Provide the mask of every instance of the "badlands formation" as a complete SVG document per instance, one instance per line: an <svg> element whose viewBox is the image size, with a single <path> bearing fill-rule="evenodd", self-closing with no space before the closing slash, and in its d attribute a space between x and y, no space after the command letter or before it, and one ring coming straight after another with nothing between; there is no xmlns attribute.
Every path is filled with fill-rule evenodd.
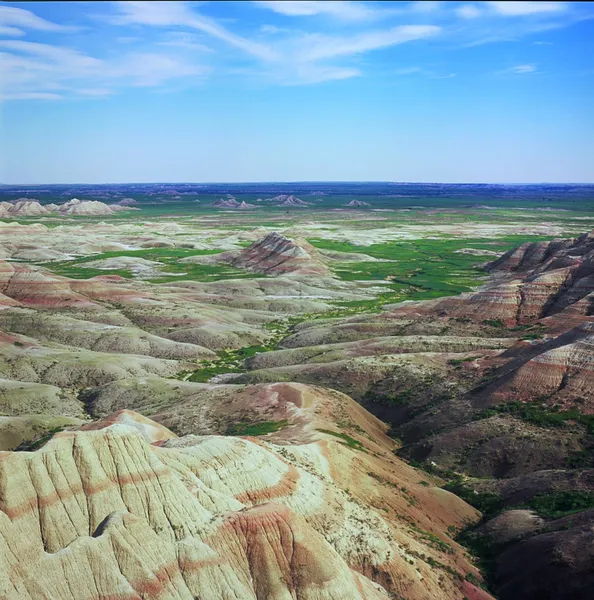
<svg viewBox="0 0 594 600"><path fill-rule="evenodd" d="M15 217L24 217L50 215L73 216L102 216L111 215L120 210L129 209L134 206L132 203L123 201L119 203L109 205L99 201L72 199L60 205L52 204L41 205L39 201L33 199L21 198L12 202L0 201L0 218Z"/></svg>
<svg viewBox="0 0 594 600"><path fill-rule="evenodd" d="M256 212L229 213L228 231L208 215L195 221L159 219L106 224L72 201L61 206L80 219L51 228L33 219L48 212L30 212L26 223L0 222L0 558L0 597L10 599L181 599L328 600L357 599L456 600L590 598L593 590L594 507L593 420L594 410L594 234L527 243L500 256L464 254L457 261L485 262L476 290L456 296L387 303L384 270L394 265L372 244L350 250L332 240L338 229L324 230L325 244L315 238L316 224L300 221L285 227L242 226ZM373 244L394 233L381 229ZM364 280L365 268L383 276ZM397 235L415 236L414 225Z"/></svg>

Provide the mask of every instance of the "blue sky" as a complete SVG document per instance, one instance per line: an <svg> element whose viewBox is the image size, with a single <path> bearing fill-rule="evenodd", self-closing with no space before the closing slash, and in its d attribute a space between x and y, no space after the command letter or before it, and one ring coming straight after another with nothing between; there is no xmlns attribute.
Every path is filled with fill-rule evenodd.
<svg viewBox="0 0 594 600"><path fill-rule="evenodd" d="M144 182L159 181L224 182L316 180L454 182L594 182L594 3L561 2L434 2L247 1L241 2L48 2L0 3L0 70L1 120L0 181L5 183Z"/></svg>

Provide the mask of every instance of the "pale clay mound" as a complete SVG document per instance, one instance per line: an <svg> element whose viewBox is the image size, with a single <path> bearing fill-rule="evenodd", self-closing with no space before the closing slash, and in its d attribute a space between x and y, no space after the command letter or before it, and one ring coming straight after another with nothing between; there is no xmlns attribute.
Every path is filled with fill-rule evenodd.
<svg viewBox="0 0 594 600"><path fill-rule="evenodd" d="M127 203L128 204L108 205L99 201L80 200L75 198L63 204L59 205L53 204L41 205L38 200L32 199L21 198L12 203L3 201L0 205L0 217L22 217L58 215L99 216L108 216L113 214L119 210L131 209L134 205Z"/></svg>
<svg viewBox="0 0 594 600"><path fill-rule="evenodd" d="M407 510L397 494L366 474L378 468L377 460L344 447L332 439L282 449L262 441L215 436L175 438L162 427L126 410L98 423L81 427L85 431L59 433L38 452L0 454L0 477L8 483L1 503L0 539L11 544L11 553L0 554L0 587L20 598L37 598L51 592L52 598L91 598L96 592L94 581L101 581L101 594L121 597L220 598L231 592L240 598L390 598L389 592L403 593L410 598L461 598L469 591L455 580L442 577L416 555L435 556L436 550L388 516L394 511ZM403 465L399 473L412 491L444 519L442 528L475 516L464 503L444 491L415 485L416 473ZM371 493L389 511L381 514L360 504L360 494L368 500ZM346 481L358 481L357 488L345 494ZM452 561L451 555L436 552L440 560ZM473 568L460 557L462 571ZM37 499L34 505L29 502L32 493ZM361 573L374 577L375 584ZM151 447L146 440L160 444Z"/></svg>

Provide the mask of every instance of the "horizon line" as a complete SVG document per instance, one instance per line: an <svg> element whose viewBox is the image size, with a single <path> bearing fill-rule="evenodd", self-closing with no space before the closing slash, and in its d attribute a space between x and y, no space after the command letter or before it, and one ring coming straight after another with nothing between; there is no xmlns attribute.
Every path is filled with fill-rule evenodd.
<svg viewBox="0 0 594 600"><path fill-rule="evenodd" d="M71 182L49 183L0 183L0 187L14 187L18 186L27 187L52 186L72 186L95 185L101 186L118 185L230 185L293 184L381 184L404 185L509 185L519 186L540 185L594 185L594 181L579 181L575 182L567 181L512 182L496 182L482 181L472 182L410 181L378 180L319 180L267 181L160 181L140 182L136 181L116 182Z"/></svg>

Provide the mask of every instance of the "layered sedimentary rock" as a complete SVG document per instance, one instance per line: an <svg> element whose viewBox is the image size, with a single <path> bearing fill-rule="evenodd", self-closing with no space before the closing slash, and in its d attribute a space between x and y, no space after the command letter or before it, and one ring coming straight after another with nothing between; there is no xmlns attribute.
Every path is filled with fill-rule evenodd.
<svg viewBox="0 0 594 600"><path fill-rule="evenodd" d="M97 216L106 216L114 214L114 212L134 206L135 201L129 198L130 202L116 204L111 206L99 201L80 200L75 198L61 205L52 204L42 205L38 200L34 199L21 198L13 202L2 202L0 205L0 216L5 217L22 217L58 215Z"/></svg>
<svg viewBox="0 0 594 600"><path fill-rule="evenodd" d="M594 396L593 392L594 372L594 323L587 322L545 343L524 349L517 357L505 363L495 374L495 381L480 392L480 397L491 404L512 401L531 401L536 398L543 399L549 404L570 408L579 406L580 411L586 414L594 414ZM505 353L499 358L506 359Z"/></svg>
<svg viewBox="0 0 594 600"><path fill-rule="evenodd" d="M73 199L58 207L59 212L64 215L78 215L82 216L99 215L111 215L115 211L110 206L98 201L82 201L78 199Z"/></svg>
<svg viewBox="0 0 594 600"><path fill-rule="evenodd" d="M105 597L220 598L231 593L240 598L380 599L399 594L411 598L462 598L476 587L436 572L430 560L473 571L462 556L434 549L431 536L391 518L406 497L380 482L378 460L329 440L284 448L250 439L188 436L178 439L133 413L119 413L102 422L57 434L35 453L0 453L0 480L4 489L0 502L0 539L6 550L0 553L0 584L7 598L82 598ZM474 513L452 495L413 484L405 466L399 472L420 502L432 504L442 528L474 517ZM359 504L362 494L385 508L381 511Z"/></svg>
<svg viewBox="0 0 594 600"><path fill-rule="evenodd" d="M499 321L508 326L527 324L543 318L558 315L567 310L574 315L590 316L594 302L594 234L588 232L574 240L559 240L523 245L505 254L501 258L486 265L486 269L495 273L513 273L513 275L489 283L476 292L451 298L399 307L393 312L397 315L411 315L436 314L440 316L459 318L468 318L478 321Z"/></svg>
<svg viewBox="0 0 594 600"><path fill-rule="evenodd" d="M36 200L18 199L8 211L9 216L36 216L46 214L50 212Z"/></svg>
<svg viewBox="0 0 594 600"><path fill-rule="evenodd" d="M221 256L221 260L227 260L234 266L262 273L279 275L283 274L314 275L329 275L329 270L321 261L314 258L311 253L316 251L306 242L298 244L280 234L273 232L235 255ZM309 246L309 251L303 246Z"/></svg>

